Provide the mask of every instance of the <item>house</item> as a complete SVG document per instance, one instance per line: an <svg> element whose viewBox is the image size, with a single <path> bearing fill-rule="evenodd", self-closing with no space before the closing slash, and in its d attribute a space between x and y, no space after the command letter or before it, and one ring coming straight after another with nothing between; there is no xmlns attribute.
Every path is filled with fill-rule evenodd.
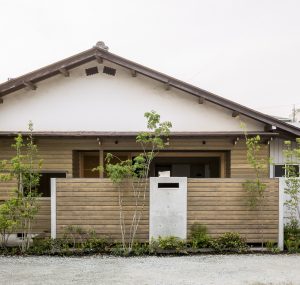
<svg viewBox="0 0 300 285"><path fill-rule="evenodd" d="M267 184L265 207L260 215L247 207L246 198L243 182L255 175L246 158L246 147L241 122L246 123L248 135L260 135L262 139L261 156L267 158L278 153L284 139L293 139L300 136L300 129L289 124L241 105L131 61L109 52L103 42L99 42L94 47L83 52L1 84L0 89L0 159L8 159L14 154L10 146L15 135L20 132L26 134L28 120L34 122L34 136L39 148L39 154L44 161L40 189L44 196L40 200L41 206L35 227L35 232L46 232L55 237L61 235L66 225L78 225L84 228L93 227L99 234L120 238L117 195L113 185L103 172L99 173L91 171L95 166L105 164L105 156L108 151L123 159L134 157L140 150L135 141L136 134L146 128L142 117L145 111L155 110L161 115L162 119L171 121L173 125L169 147L160 153L152 165L151 176L156 177L160 171L170 171L172 177L186 177L186 209L183 208L187 229L195 222L205 224L213 237L227 231L238 231L250 242L255 243L260 241L261 231L259 227L262 223L265 229L264 236L266 240L277 241L282 232L278 179L274 179L280 168L275 165L269 168L264 180ZM149 206L142 220L138 233L138 239L149 239ZM0 183L0 201L7 199L13 183ZM282 165L281 157L277 157L274 163ZM50 178L55 178L50 189Z"/></svg>

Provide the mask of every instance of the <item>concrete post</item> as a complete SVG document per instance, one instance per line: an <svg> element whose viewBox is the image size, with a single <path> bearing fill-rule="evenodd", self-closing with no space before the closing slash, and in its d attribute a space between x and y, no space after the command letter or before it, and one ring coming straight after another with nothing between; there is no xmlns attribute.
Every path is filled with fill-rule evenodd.
<svg viewBox="0 0 300 285"><path fill-rule="evenodd" d="M51 178L51 237L52 239L56 239L56 178Z"/></svg>
<svg viewBox="0 0 300 285"><path fill-rule="evenodd" d="M187 177L150 177L150 191L149 228L149 239L154 238L170 236L175 236L184 239L187 237Z"/></svg>
<svg viewBox="0 0 300 285"><path fill-rule="evenodd" d="M280 250L283 250L284 248L284 196L285 182L285 178L283 177L281 178L279 178L279 202L278 200L279 213L278 235L278 246Z"/></svg>

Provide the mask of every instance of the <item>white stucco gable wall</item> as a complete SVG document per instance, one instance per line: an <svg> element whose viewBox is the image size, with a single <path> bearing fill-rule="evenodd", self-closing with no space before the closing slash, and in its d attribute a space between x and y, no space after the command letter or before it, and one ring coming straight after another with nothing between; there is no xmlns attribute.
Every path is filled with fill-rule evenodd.
<svg viewBox="0 0 300 285"><path fill-rule="evenodd" d="M147 111L154 110L161 114L162 120L170 120L173 124L173 131L188 132L241 131L240 124L240 119L246 123L248 131L262 131L264 125L254 120L245 117L237 118L232 118L232 111L223 108L211 103L199 104L197 98L173 88L167 91L162 83L156 81L138 74L138 77L132 77L129 70L107 62L103 64L117 69L116 76L112 76L102 73L103 66L94 61L70 71L70 78L59 75L43 81L37 84L37 90L21 90L4 97L4 104L0 105L0 131L26 131L29 119L33 122L35 131L138 131L145 129L145 121L142 115ZM100 73L90 76L86 76L84 68L98 66Z"/></svg>

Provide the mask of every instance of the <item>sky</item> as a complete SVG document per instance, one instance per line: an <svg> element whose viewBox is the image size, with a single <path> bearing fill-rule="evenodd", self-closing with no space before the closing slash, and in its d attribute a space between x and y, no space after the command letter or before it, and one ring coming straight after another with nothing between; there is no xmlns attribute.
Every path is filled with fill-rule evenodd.
<svg viewBox="0 0 300 285"><path fill-rule="evenodd" d="M50 0L0 0L0 33L1 37L0 54L0 83L90 48L98 41L104 41L111 52L182 80L239 103L267 114L287 117L292 112L293 104L300 109L300 0L146 0Z"/></svg>

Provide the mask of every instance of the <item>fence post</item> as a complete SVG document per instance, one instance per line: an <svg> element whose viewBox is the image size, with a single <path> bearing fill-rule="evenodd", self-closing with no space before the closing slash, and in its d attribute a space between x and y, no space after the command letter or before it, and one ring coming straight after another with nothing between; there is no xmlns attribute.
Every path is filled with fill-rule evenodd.
<svg viewBox="0 0 300 285"><path fill-rule="evenodd" d="M51 178L51 237L52 239L56 239L56 178Z"/></svg>
<svg viewBox="0 0 300 285"><path fill-rule="evenodd" d="M284 248L284 195L285 183L285 179L286 178L282 177L280 178L279 179L279 199L278 203L279 209L279 216L278 235L278 248L281 250L285 249Z"/></svg>

